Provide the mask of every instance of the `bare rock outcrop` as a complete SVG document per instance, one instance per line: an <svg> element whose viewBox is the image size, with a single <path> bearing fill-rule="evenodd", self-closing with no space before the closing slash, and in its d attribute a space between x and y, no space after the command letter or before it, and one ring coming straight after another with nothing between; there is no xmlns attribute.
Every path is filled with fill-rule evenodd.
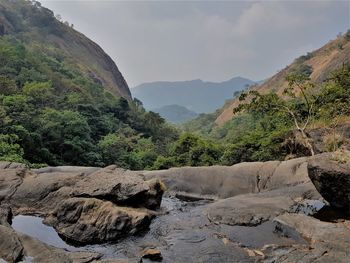
<svg viewBox="0 0 350 263"><path fill-rule="evenodd" d="M139 262L145 249L150 248L162 254L162 262L311 262L348 262L350 243L350 221L340 215L333 222L323 217L321 211L335 207L347 211L349 200L347 179L350 171L346 156L338 154L317 155L309 158L299 158L286 161L243 163L229 167L218 166L208 167L188 167L157 171L128 171L111 166L105 168L77 167L53 167L31 170L17 164L0 164L0 191L3 197L0 203L0 229L4 234L0 236L0 258L13 262L28 258L38 262ZM76 244L86 244L112 242L118 256L105 259L101 254L90 251L78 252L68 251L50 246L11 229L11 213L16 214L33 214L41 216L46 224L53 227L60 236ZM165 188L168 189L162 208L158 211Z"/></svg>
<svg viewBox="0 0 350 263"><path fill-rule="evenodd" d="M4 164L0 170L0 193L5 205L10 206L14 214L32 214L39 215L44 218L46 223L56 228L57 232L69 240L79 243L98 243L116 240L122 237L135 234L149 226L156 213L151 210L159 209L164 189L160 181L156 179L146 181L141 174L121 169L111 166L103 169L78 167L68 167L46 168L35 170L29 170L23 166ZM0 210L1 222L7 223L9 215L2 204Z"/></svg>

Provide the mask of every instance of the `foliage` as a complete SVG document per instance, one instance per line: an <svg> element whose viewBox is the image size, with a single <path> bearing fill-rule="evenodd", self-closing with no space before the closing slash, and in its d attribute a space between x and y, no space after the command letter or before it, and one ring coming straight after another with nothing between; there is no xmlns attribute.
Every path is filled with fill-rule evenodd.
<svg viewBox="0 0 350 263"><path fill-rule="evenodd" d="M175 141L178 136L178 131L166 123L158 114L151 112L146 112L139 101L132 102L120 97L114 96L98 83L70 65L69 60L60 50L47 44L35 43L28 44L19 37L13 36L1 36L0 41L0 119L1 148L0 159L5 160L28 162L33 166L50 165L78 165L101 166L112 164L131 169L143 169L152 167L158 155L165 154L167 150L167 145Z"/></svg>
<svg viewBox="0 0 350 263"><path fill-rule="evenodd" d="M18 142L18 138L16 135L12 134L7 135L1 134L0 135L0 161L21 162L25 162L23 158L23 150L17 142Z"/></svg>

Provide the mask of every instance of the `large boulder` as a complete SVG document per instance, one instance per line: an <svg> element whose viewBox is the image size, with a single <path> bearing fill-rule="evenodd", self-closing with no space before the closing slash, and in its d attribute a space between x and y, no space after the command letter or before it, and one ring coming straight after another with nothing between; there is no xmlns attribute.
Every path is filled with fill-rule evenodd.
<svg viewBox="0 0 350 263"><path fill-rule="evenodd" d="M113 165L86 176L75 185L71 195L77 197L89 197L107 200L119 205L125 205L133 207L145 207L151 209L155 209L160 207L161 198L164 190L159 180L145 181L142 174L118 168L114 165Z"/></svg>
<svg viewBox="0 0 350 263"><path fill-rule="evenodd" d="M308 170L309 176L318 191L330 204L332 206L345 209L348 212L350 212L350 151L342 151L341 152L327 153L315 156L309 159L308 164Z"/></svg>
<svg viewBox="0 0 350 263"><path fill-rule="evenodd" d="M279 164L279 161L277 161L264 163L260 162L246 163L242 163L231 166L192 167L172 168L167 170L153 171L148 171L144 172L145 179L157 178L161 179L168 189L175 192L200 195L201 196L207 196L215 198L226 198L242 194L259 192L258 180L259 181L261 177L266 177L270 176Z"/></svg>
<svg viewBox="0 0 350 263"><path fill-rule="evenodd" d="M71 198L62 202L53 213L52 216L48 217L45 222L54 226L57 232L62 236L71 241L79 243L98 243L116 240L123 236L132 235L148 227L154 214L148 210L124 207L119 207L111 202L92 198Z"/></svg>

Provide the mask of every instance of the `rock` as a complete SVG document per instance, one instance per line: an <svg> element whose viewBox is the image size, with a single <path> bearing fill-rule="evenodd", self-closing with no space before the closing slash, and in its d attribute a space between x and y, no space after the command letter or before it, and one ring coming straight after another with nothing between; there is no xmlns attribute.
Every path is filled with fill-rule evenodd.
<svg viewBox="0 0 350 263"><path fill-rule="evenodd" d="M102 259L104 260L92 261L92 263L140 263L140 260L136 259Z"/></svg>
<svg viewBox="0 0 350 263"><path fill-rule="evenodd" d="M33 173L25 177L21 185L17 187L17 189L10 202L15 213L32 213L44 215L51 213L59 203L68 198L73 186L80 180L82 180L83 173L76 171L74 172L61 172L43 173L37 174Z"/></svg>
<svg viewBox="0 0 350 263"><path fill-rule="evenodd" d="M137 207L145 207L151 209L159 208L163 191L162 187L159 180L153 180L149 182L145 181L142 175L135 172L124 170L125 169L116 168L116 166L109 166L85 177L76 184L72 193L72 196L79 197L91 197L110 201L116 204Z"/></svg>
<svg viewBox="0 0 350 263"><path fill-rule="evenodd" d="M6 165L2 162L0 165L0 202L6 199L8 199L13 195L20 184L22 183L23 177L26 171L26 169L21 167L22 168L6 168L11 166L10 165L10 164Z"/></svg>
<svg viewBox="0 0 350 263"><path fill-rule="evenodd" d="M44 262L67 263L72 263L72 259L69 255L69 252L68 252L64 250L52 247L43 243L36 239L35 239L23 234L19 234L19 236L20 240L23 245L24 249L24 253L26 257L32 258L32 262Z"/></svg>
<svg viewBox="0 0 350 263"><path fill-rule="evenodd" d="M297 260L301 260L306 263L313 262L349 262L350 252L349 253L350 241L350 230L348 226L340 223L335 224L333 223L323 222L311 217L301 214L285 214L278 216L275 220L277 226L277 230L282 234L286 236L298 235L308 241L310 248L301 245L297 250L291 251L291 253L285 253L276 257L274 262L296 262Z"/></svg>
<svg viewBox="0 0 350 263"><path fill-rule="evenodd" d="M350 152L346 151L334 153L327 153L315 156L309 159L308 164L308 168L309 176L318 191L323 197L326 200L333 206L337 208L342 208L346 210L344 211L350 212Z"/></svg>
<svg viewBox="0 0 350 263"><path fill-rule="evenodd" d="M91 167L73 166L60 166L56 167L45 167L37 169L35 169L31 170L37 174L39 174L46 173L44 174L51 173L75 173L84 175L88 175L101 169L102 168L95 167Z"/></svg>
<svg viewBox="0 0 350 263"><path fill-rule="evenodd" d="M147 249L145 250L144 250L142 254L142 258L147 259L149 259L153 261L162 261L163 259L161 252L159 249Z"/></svg>
<svg viewBox="0 0 350 263"><path fill-rule="evenodd" d="M269 196L262 194L255 194L241 195L219 201L212 204L205 210L210 221L217 223L231 225L256 226L276 216L289 210L291 206L295 203L289 196L285 196L281 193L274 196Z"/></svg>
<svg viewBox="0 0 350 263"><path fill-rule="evenodd" d="M68 256L71 258L72 262L73 263L85 263L96 262L96 260L98 260L103 256L99 253L92 252L88 252L82 251L84 252L72 252L68 253Z"/></svg>
<svg viewBox="0 0 350 263"><path fill-rule="evenodd" d="M254 163L243 163L232 166L191 167L173 168L168 170L156 171L148 171L144 173L146 179L157 178L161 179L162 181L170 191L180 192L201 195L215 199L220 198L226 198L242 194L258 192L257 181L259 171L263 164L259 162ZM271 173L274 169L274 165L280 162L275 162L271 166Z"/></svg>
<svg viewBox="0 0 350 263"><path fill-rule="evenodd" d="M0 226L0 260L1 258L11 263L14 262L18 262L23 256L23 247L16 232L12 229L8 227L1 225Z"/></svg>
<svg viewBox="0 0 350 263"><path fill-rule="evenodd" d="M12 223L12 211L9 205L3 204L4 205L0 205L0 225L6 226L9 227Z"/></svg>
<svg viewBox="0 0 350 263"><path fill-rule="evenodd" d="M119 207L111 202L92 198L70 198L61 203L54 212L52 216L46 219L45 222L53 226L60 235L74 242L91 244L117 240L118 239L124 236L132 235L148 227L154 215L149 210L123 207Z"/></svg>

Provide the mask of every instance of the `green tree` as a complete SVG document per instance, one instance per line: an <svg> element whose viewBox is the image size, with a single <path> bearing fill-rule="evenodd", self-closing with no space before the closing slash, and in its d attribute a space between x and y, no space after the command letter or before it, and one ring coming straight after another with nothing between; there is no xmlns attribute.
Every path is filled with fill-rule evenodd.
<svg viewBox="0 0 350 263"><path fill-rule="evenodd" d="M0 160L2 161L19 162L24 163L25 161L23 158L23 154L24 154L23 150L21 147L17 142L18 142L18 138L16 135L12 134L0 134Z"/></svg>

